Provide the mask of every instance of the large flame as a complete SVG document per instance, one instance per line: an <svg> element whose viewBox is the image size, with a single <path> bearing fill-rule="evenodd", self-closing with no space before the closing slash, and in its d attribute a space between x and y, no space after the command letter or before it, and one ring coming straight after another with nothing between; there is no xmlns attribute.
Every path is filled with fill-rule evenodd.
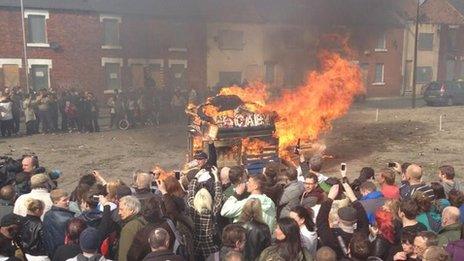
<svg viewBox="0 0 464 261"><path fill-rule="evenodd" d="M310 72L307 76L305 84L298 87L294 90L284 92L281 97L266 104L264 110L277 112L278 118L275 123L276 129L276 135L279 139L279 148L284 149L295 145L299 138L305 142L312 141L318 138L321 133L330 129L333 120L342 116L347 112L353 100L353 97L363 91L363 85L359 68L336 53L324 51L319 56L321 63L321 71Z"/></svg>
<svg viewBox="0 0 464 261"><path fill-rule="evenodd" d="M297 144L298 138L304 143L312 143L316 141L321 133L331 129L332 121L344 115L348 110L355 96L364 92L364 88L359 67L343 57L350 57L352 53L349 47L347 38L336 35L327 35L321 39L321 46L332 49L332 52L325 49L320 51L318 57L320 69L308 73L304 84L293 89L287 89L277 98L271 98L266 90L267 86L263 83L255 82L244 88L234 86L222 89L218 95L237 95L244 103L248 110L259 113L275 113L277 116L275 120L276 136L279 140L279 153L281 157L287 157L291 148ZM249 151L253 153L260 152L267 146L266 142L254 142L244 139L243 143L244 151ZM205 114L211 117L228 112L218 112L217 108L213 107L205 109Z"/></svg>

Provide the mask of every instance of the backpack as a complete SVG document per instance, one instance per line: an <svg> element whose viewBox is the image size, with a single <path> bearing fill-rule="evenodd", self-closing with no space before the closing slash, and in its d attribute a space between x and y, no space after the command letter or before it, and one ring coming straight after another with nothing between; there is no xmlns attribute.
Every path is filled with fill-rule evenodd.
<svg viewBox="0 0 464 261"><path fill-rule="evenodd" d="M109 259L114 260L117 255L117 251L119 239L118 234L115 230L113 232L109 234L107 238L104 239L100 247L100 252L105 258Z"/></svg>
<svg viewBox="0 0 464 261"><path fill-rule="evenodd" d="M427 212L426 214L428 222L430 227L433 232L437 233L440 231L441 227L441 219L440 215L434 212Z"/></svg>
<svg viewBox="0 0 464 261"><path fill-rule="evenodd" d="M173 252L177 255L182 256L185 260L189 261L193 261L194 259L193 233L193 223L194 222L190 223L189 217L183 216L177 221L177 225L174 225L174 222L170 219L166 217L166 223L168 224L175 236L175 240L173 248Z"/></svg>

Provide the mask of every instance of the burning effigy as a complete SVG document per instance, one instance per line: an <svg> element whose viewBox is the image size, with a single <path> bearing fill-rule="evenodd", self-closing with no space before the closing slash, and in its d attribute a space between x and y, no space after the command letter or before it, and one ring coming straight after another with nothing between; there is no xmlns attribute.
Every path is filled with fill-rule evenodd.
<svg viewBox="0 0 464 261"><path fill-rule="evenodd" d="M316 144L321 134L330 130L332 121L346 114L350 107L355 96L364 92L361 74L358 66L349 59L347 42L333 37L325 37L325 41L338 41L337 50L322 49L318 54L319 69L307 73L304 83L294 89L283 89L279 96L271 97L267 89L267 85L261 82L254 82L245 87L233 86L221 90L218 95L208 98L206 102L197 106L189 105L186 111L192 118L192 124L191 151L203 149L203 135L208 135L215 139L218 149L219 165L248 164L250 159L273 160L277 157L288 159L296 146L311 148L311 144ZM318 149L326 147L317 144Z"/></svg>

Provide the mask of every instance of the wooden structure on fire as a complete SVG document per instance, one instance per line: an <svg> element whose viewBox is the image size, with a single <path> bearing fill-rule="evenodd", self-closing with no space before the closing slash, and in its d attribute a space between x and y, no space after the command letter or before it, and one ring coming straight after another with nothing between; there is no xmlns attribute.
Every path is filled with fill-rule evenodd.
<svg viewBox="0 0 464 261"><path fill-rule="evenodd" d="M243 166L249 170L257 169L262 169L267 162L274 161L279 161L278 152L278 140L274 135L275 130L274 121L274 115L258 113L248 110L244 104L240 104L237 106L216 108L214 115L203 115L207 106L213 106L209 103L197 106L197 111L196 115L201 119L202 124L197 124L197 132L189 132L189 150L191 158L195 150L202 150L207 146L201 139L206 135L215 136L214 143L217 151L218 161L218 167L229 166Z"/></svg>

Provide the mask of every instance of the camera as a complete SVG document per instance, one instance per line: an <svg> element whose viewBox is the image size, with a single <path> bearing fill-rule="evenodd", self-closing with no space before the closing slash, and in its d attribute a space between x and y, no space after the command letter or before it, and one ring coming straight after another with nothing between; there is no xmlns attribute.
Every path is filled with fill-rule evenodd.
<svg viewBox="0 0 464 261"><path fill-rule="evenodd" d="M388 165L389 168L394 168L396 165L397 164L393 162L389 162Z"/></svg>

